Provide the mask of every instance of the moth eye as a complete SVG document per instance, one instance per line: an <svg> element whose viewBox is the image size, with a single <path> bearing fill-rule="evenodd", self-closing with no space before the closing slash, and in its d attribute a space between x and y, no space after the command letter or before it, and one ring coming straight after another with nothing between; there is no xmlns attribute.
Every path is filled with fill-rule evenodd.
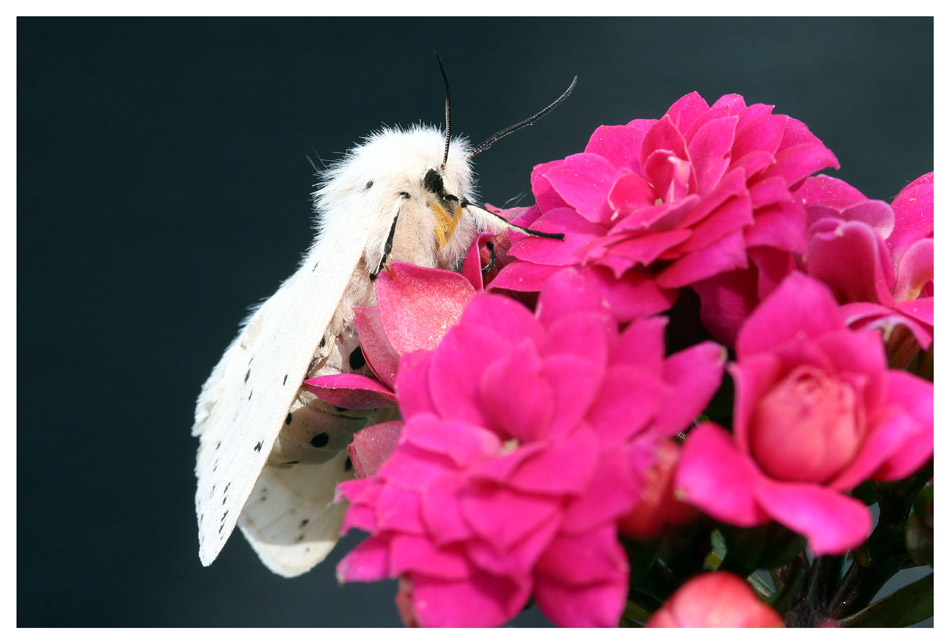
<svg viewBox="0 0 950 644"><path fill-rule="evenodd" d="M326 446L329 442L329 434L325 432L316 435L312 438L310 442L313 447L321 448Z"/></svg>

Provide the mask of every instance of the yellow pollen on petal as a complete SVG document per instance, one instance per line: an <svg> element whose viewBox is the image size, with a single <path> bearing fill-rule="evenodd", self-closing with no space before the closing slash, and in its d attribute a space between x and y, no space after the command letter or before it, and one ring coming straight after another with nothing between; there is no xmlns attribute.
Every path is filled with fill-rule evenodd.
<svg viewBox="0 0 950 644"><path fill-rule="evenodd" d="M513 438L506 441L502 444L499 451L500 455L505 455L514 451L520 446L518 440Z"/></svg>

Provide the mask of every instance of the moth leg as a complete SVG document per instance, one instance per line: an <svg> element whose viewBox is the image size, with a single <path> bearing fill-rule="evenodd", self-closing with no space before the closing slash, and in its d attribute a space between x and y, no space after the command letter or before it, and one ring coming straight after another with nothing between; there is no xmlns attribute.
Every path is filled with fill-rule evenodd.
<svg viewBox="0 0 950 644"><path fill-rule="evenodd" d="M394 217L384 248L383 254L377 267L370 275L370 280L374 282L379 273L385 265L392 250L393 242L399 213L397 213Z"/></svg>
<svg viewBox="0 0 950 644"><path fill-rule="evenodd" d="M490 259L488 265L482 268L481 271L483 275L487 275L494 269L496 261L496 254L493 242L489 241L486 243L486 247L490 254Z"/></svg>

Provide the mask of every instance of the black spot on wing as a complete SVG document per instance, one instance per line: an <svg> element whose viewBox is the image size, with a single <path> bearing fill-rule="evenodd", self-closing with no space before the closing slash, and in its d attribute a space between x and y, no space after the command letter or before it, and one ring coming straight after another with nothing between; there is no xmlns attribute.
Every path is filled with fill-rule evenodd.
<svg viewBox="0 0 950 644"><path fill-rule="evenodd" d="M285 424L287 425L291 424L292 420L292 413L288 413L285 419Z"/></svg>
<svg viewBox="0 0 950 644"><path fill-rule="evenodd" d="M251 372L250 368L249 367L244 377L244 381L246 384L248 380Z"/></svg>
<svg viewBox="0 0 950 644"><path fill-rule="evenodd" d="M309 519L303 519L300 524L301 529L302 528L306 526L309 522Z"/></svg>
<svg viewBox="0 0 950 644"><path fill-rule="evenodd" d="M370 180L365 184L365 188L363 189L367 190L371 189L374 184L373 180Z"/></svg>
<svg viewBox="0 0 950 644"><path fill-rule="evenodd" d="M254 451L259 452L261 451L262 447L262 442L259 441L254 447Z"/></svg>
<svg viewBox="0 0 950 644"><path fill-rule="evenodd" d="M248 400L252 400L251 399L253 393L253 390L251 390L248 395Z"/></svg>
<svg viewBox="0 0 950 644"><path fill-rule="evenodd" d="M287 380L288 376L288 374L285 374L283 378L282 385L286 385Z"/></svg>

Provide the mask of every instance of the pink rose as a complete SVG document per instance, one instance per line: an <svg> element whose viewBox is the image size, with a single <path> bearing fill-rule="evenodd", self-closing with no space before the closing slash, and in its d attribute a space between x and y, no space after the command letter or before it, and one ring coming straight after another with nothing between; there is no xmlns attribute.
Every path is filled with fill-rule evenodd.
<svg viewBox="0 0 950 644"><path fill-rule="evenodd" d="M751 315L740 330L736 348L737 362L729 368L736 385L733 435L709 422L699 426L688 434L675 483L685 499L717 519L740 526L758 525L772 519L806 536L814 553L840 554L862 543L871 530L871 517L865 505L845 493L867 479L894 480L908 476L929 460L933 452L933 384L904 372L888 368L877 332L848 330L827 287L809 277L793 273Z"/></svg>
<svg viewBox="0 0 950 644"><path fill-rule="evenodd" d="M725 572L711 572L695 577L677 590L651 618L647 623L647 627L670 628L767 628L784 626L782 618L769 606L761 602L748 584L736 575Z"/></svg>
<svg viewBox="0 0 950 644"><path fill-rule="evenodd" d="M674 302L679 288L748 266L750 250L757 249L801 253L805 249L804 209L790 192L814 171L838 164L833 154L800 121L772 113L772 106L757 104L747 106L740 95L725 95L710 106L696 92L679 99L660 120L636 120L622 126L602 126L594 132L584 152L535 167L531 182L537 204L518 220L542 231L565 234L563 242L524 236L513 244L510 252L521 261L511 263L495 281L495 287L516 290L538 290L544 279L566 266L576 266L598 280L617 315L627 319L663 311Z"/></svg>
<svg viewBox="0 0 950 644"><path fill-rule="evenodd" d="M721 347L707 342L665 358L664 319L637 320L621 332L597 292L580 274L568 271L552 279L541 292L536 314L508 297L475 293L458 322L434 349L403 355L395 388L404 423L390 455L369 477L342 484L339 493L350 501L344 528L361 528L371 535L339 564L340 581L364 581L393 577L401 578L400 611L412 622L425 626L485 626L502 624L517 615L531 596L551 620L564 626L611 626L617 624L627 596L627 558L617 538L617 524L639 502L642 455L664 438L681 430L701 411L720 383L725 356ZM353 444L360 461L361 433ZM375 445L368 460L375 462Z"/></svg>

